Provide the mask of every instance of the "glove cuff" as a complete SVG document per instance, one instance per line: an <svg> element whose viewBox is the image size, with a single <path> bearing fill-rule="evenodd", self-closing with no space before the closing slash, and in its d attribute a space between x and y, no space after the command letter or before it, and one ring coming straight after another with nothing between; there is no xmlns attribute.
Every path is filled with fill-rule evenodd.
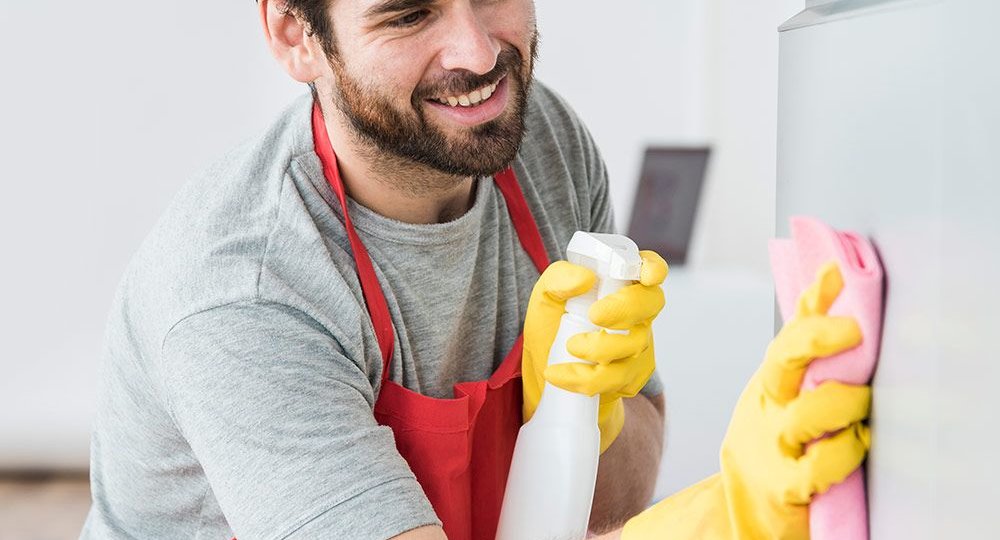
<svg viewBox="0 0 1000 540"><path fill-rule="evenodd" d="M655 540L668 536L681 540L730 540L734 538L729 520L723 486L719 474L715 474L657 503L628 521L624 526L621 537L622 540Z"/></svg>

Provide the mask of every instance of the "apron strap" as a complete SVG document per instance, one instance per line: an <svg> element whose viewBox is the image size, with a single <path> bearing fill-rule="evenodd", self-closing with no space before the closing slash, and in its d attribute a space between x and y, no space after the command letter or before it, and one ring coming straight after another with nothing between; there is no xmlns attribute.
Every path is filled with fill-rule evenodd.
<svg viewBox="0 0 1000 540"><path fill-rule="evenodd" d="M523 248L532 260L540 274L549 266L549 259L536 222L529 208L512 167L508 167L495 176L495 182L504 197L512 222Z"/></svg>
<svg viewBox="0 0 1000 540"><path fill-rule="evenodd" d="M312 127L315 150L321 162L324 175L341 205L345 225L366 304L378 342L383 361L382 383L388 380L395 338L388 306L368 253L356 231L349 216L346 199L346 193L339 171L336 155L332 147L319 104L314 102L312 117ZM536 222L532 214L512 168L508 167L495 176L494 180L504 198L514 227L522 247L530 257L539 273L543 272L549 264L549 259Z"/></svg>
<svg viewBox="0 0 1000 540"><path fill-rule="evenodd" d="M325 177L339 200L342 209L345 226L355 261L357 272L383 360L382 381L388 380L388 369L394 346L394 332L387 303L367 251L356 231L349 216L344 185L340 177L335 154L332 147L320 107L318 103L313 106L312 128L316 152L320 159Z"/></svg>

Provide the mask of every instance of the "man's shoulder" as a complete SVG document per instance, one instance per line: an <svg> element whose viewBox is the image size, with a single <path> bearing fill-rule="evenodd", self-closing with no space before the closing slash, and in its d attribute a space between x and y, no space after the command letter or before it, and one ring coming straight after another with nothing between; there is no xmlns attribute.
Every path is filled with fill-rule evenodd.
<svg viewBox="0 0 1000 540"><path fill-rule="evenodd" d="M304 155L312 155L313 149L310 125L311 97L307 95L297 99L288 107L262 132L238 145L194 175L177 195L169 209L179 208L186 217L192 211L232 213L234 217L257 217L246 211L248 206L264 206L277 203L275 198L293 165ZM172 217L169 210L165 217Z"/></svg>
<svg viewBox="0 0 1000 540"><path fill-rule="evenodd" d="M607 177L601 155L587 128L566 100L550 88L536 80L533 84L529 95L525 126L525 136L514 165L523 190L534 215L541 226L543 236L550 253L560 253L575 230L605 230L608 219L606 210Z"/></svg>
<svg viewBox="0 0 1000 540"><path fill-rule="evenodd" d="M520 151L520 158L527 167L539 167L550 170L552 166L567 167L577 176L582 173L589 175L594 172L589 170L595 160L600 160L599 152L589 131L576 112L563 97L546 85L536 80L531 87L528 99L525 123L525 135Z"/></svg>
<svg viewBox="0 0 1000 540"><path fill-rule="evenodd" d="M548 86L537 80L532 84L528 99L525 122L525 134L520 153L520 157L526 166L547 169L555 166L572 168L575 176L584 173L589 174L593 172L585 169L590 167L593 162L600 159L600 154L587 127L565 98Z"/></svg>
<svg viewBox="0 0 1000 540"><path fill-rule="evenodd" d="M129 272L135 288L158 288L156 284L170 284L163 293L149 299L158 305L174 305L183 312L223 303L258 298L263 266L277 248L296 249L295 238L280 238L279 246L274 247L274 231L283 221L312 219L302 204L288 204L288 197L297 198L302 190L300 184L309 182L315 167L310 124L311 97L305 96L293 103L261 134L238 146L195 175L182 187L133 257ZM288 228L307 231L310 227L296 227L293 222Z"/></svg>
<svg viewBox="0 0 1000 540"><path fill-rule="evenodd" d="M583 123L575 111L563 96L544 83L536 79L532 83L528 97L526 116L527 137L535 135L548 135L560 132L578 133L586 129Z"/></svg>
<svg viewBox="0 0 1000 540"><path fill-rule="evenodd" d="M177 193L155 227L152 236L183 238L189 240L202 236L225 236L238 231L244 234L248 231L266 228L270 213L274 213L289 170L298 155L304 151L303 132L309 133L308 114L303 119L303 110L308 111L307 104L300 98L285 111L262 133L240 144L194 175Z"/></svg>

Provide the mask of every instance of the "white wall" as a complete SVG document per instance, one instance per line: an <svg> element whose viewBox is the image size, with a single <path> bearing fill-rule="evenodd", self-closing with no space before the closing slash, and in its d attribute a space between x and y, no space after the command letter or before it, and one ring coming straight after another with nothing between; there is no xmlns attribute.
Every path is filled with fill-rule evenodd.
<svg viewBox="0 0 1000 540"><path fill-rule="evenodd" d="M708 97L707 131L710 135L715 153L695 234L695 263L714 267L738 267L764 274L768 272L766 242L773 234L777 85L777 26L803 8L803 0L780 0L768 2L747 2L743 0L709 0L707 17Z"/></svg>
<svg viewBox="0 0 1000 540"><path fill-rule="evenodd" d="M777 85L777 26L803 8L804 0L779 0L765 3L736 0L620 0L610 9L583 9L573 0L549 0L537 3L542 40L538 75L567 97L588 124L608 163L619 229L627 228L644 146L649 144L712 145L714 151L696 227L691 265L702 268L738 268L767 275L766 241L773 233Z"/></svg>
<svg viewBox="0 0 1000 540"><path fill-rule="evenodd" d="M573 0L542 0L536 3L541 34L540 57L536 75L566 97L587 124L601 149L608 167L619 230L627 230L644 148L650 144L705 144L708 136L706 121L706 36L705 3L698 0L665 1L659 0L620 0L611 7L591 8Z"/></svg>

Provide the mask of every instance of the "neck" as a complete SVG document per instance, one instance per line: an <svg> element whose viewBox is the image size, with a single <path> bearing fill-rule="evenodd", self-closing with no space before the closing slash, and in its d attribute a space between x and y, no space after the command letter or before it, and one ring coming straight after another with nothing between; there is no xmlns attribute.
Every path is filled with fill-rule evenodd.
<svg viewBox="0 0 1000 540"><path fill-rule="evenodd" d="M441 223L453 220L465 214L475 202L475 179L471 177L458 177L445 174L420 164L384 153L359 138L333 106L323 106L326 127L336 155L341 178L348 194L357 202L379 214L405 223L420 224Z"/></svg>

